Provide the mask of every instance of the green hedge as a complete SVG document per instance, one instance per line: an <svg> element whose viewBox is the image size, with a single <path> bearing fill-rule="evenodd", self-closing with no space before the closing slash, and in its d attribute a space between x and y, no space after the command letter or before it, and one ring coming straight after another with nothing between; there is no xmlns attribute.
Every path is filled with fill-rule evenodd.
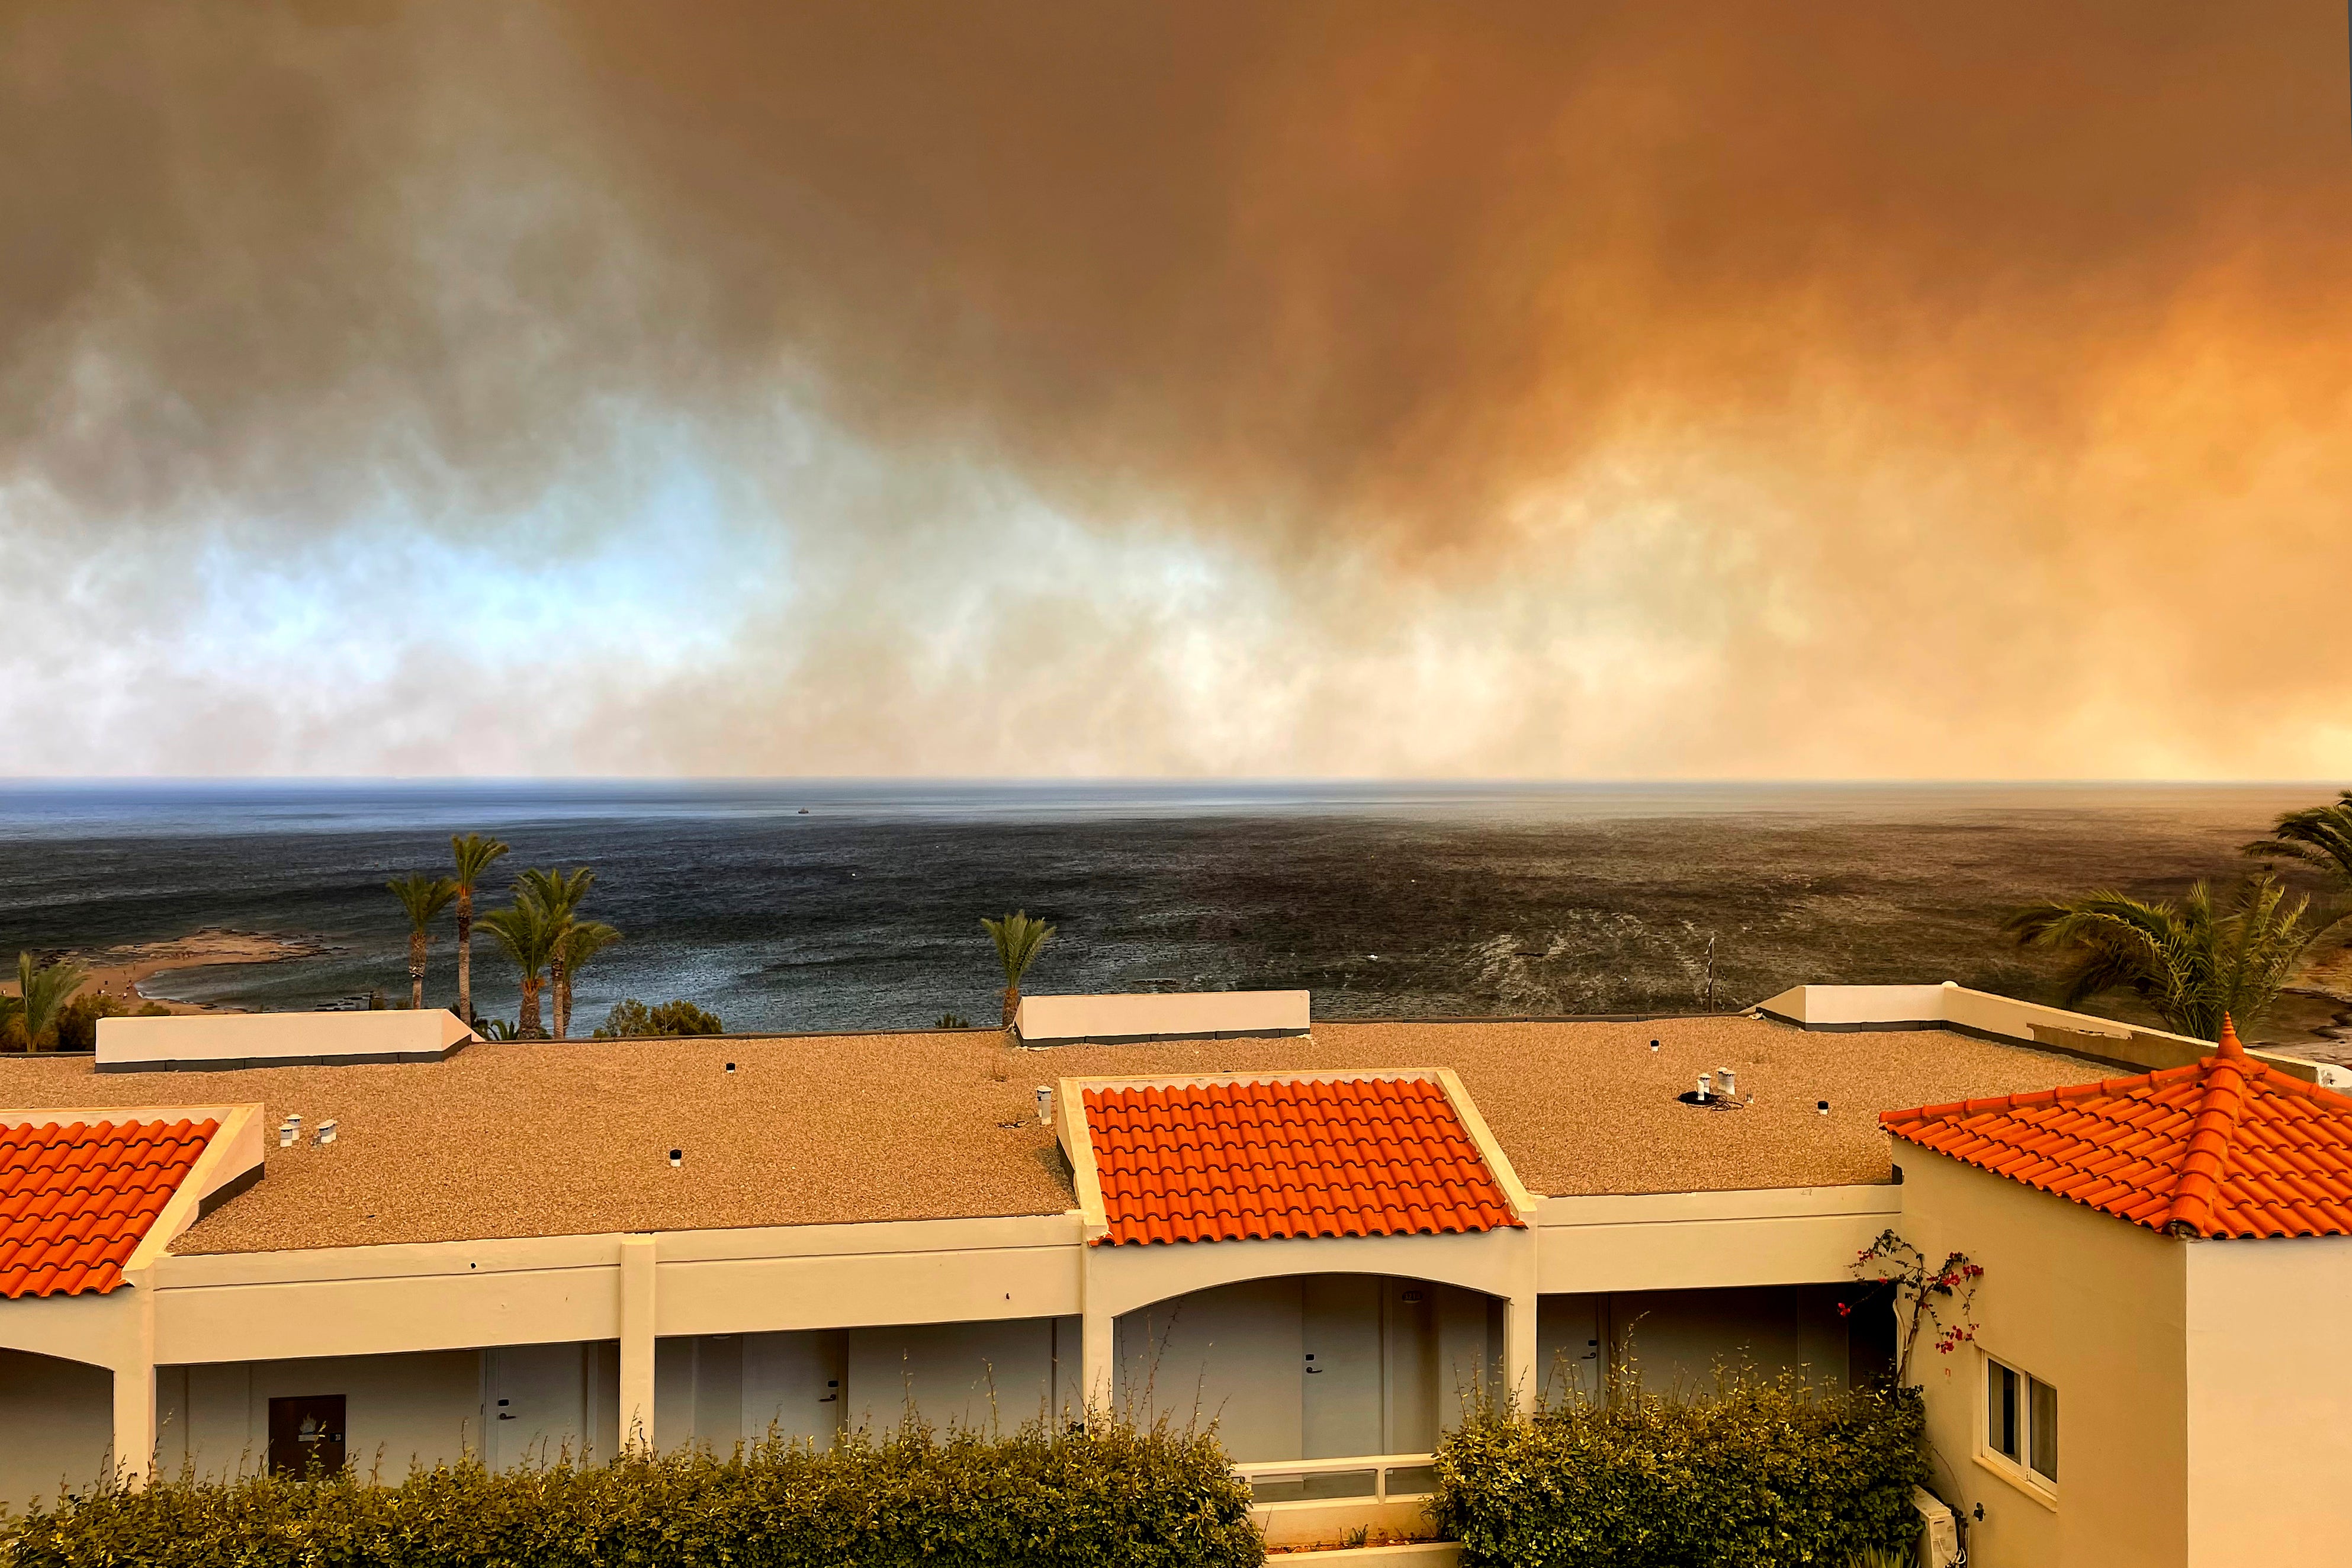
<svg viewBox="0 0 2352 1568"><path fill-rule="evenodd" d="M349 1474L310 1482L262 1478L216 1483L184 1477L131 1489L103 1484L0 1527L14 1568L549 1568L720 1564L747 1568L906 1564L1082 1564L1118 1568L1223 1568L1264 1563L1263 1541L1248 1517L1248 1495L1212 1436L1110 1426L1088 1433L1033 1425L1009 1436L938 1436L916 1426L876 1438L856 1434L827 1452L767 1443L729 1458L696 1452L492 1474L473 1460L417 1472L397 1486L375 1485Z"/></svg>
<svg viewBox="0 0 2352 1568"><path fill-rule="evenodd" d="M1841 1568L1869 1549L1899 1547L1916 1538L1911 1491L1927 1479L1922 1407L1916 1390L1870 1390L1820 1395L1783 1384L1729 1386L1714 1397L1689 1399L1635 1394L1605 1405L1576 1402L1528 1417L1489 1411L1445 1437L1436 1457L1440 1492L1433 1510L1445 1534L1463 1542L1465 1568L1777 1568L1789 1563Z"/></svg>

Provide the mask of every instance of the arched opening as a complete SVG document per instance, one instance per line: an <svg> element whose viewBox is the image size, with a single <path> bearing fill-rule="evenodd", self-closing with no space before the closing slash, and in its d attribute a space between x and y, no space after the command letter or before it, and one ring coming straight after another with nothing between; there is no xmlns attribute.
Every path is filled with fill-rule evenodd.
<svg viewBox="0 0 2352 1568"><path fill-rule="evenodd" d="M113 1373L106 1367L13 1349L0 1349L0 1509L21 1513L36 1496L55 1500L62 1487L84 1488L105 1472L110 1461L113 1430Z"/></svg>
<svg viewBox="0 0 2352 1568"><path fill-rule="evenodd" d="M1220 1439L1236 1464L1428 1453L1467 1408L1496 1389L1503 1352L1502 1301L1473 1289L1412 1278L1363 1273L1307 1273L1250 1279L1192 1291L1137 1309L1116 1320L1115 1398L1138 1418L1217 1424Z"/></svg>

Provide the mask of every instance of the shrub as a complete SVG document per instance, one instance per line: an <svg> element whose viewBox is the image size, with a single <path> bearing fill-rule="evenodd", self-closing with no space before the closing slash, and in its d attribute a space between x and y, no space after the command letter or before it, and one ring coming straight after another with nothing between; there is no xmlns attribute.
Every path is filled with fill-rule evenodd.
<svg viewBox="0 0 2352 1568"><path fill-rule="evenodd" d="M169 1016L170 1009L153 1002L143 1002L134 1009L128 997L96 992L85 992L68 1000L57 1019L57 1049L62 1052L95 1052L97 1022L105 1017Z"/></svg>
<svg viewBox="0 0 2352 1568"><path fill-rule="evenodd" d="M1034 1423L1010 1436L938 1435L915 1424L877 1438L855 1433L828 1451L770 1441L722 1458L704 1450L492 1474L473 1459L419 1471L397 1486L378 1486L346 1473L322 1479L159 1480L140 1490L103 1484L0 1529L13 1568L94 1568L135 1563L163 1568L292 1568L331 1563L339 1568L482 1568L722 1563L745 1568L1087 1564L1118 1568L1245 1568L1264 1562L1263 1542L1248 1515L1248 1496L1212 1436L1113 1425L1066 1431Z"/></svg>
<svg viewBox="0 0 2352 1568"><path fill-rule="evenodd" d="M720 1018L686 1000L676 1000L649 1007L634 998L617 1003L609 1012L604 1024L593 1032L596 1039L719 1035L725 1031Z"/></svg>
<svg viewBox="0 0 2352 1568"><path fill-rule="evenodd" d="M1785 1381L1768 1384L1731 1384L1714 1397L1691 1399L1636 1394L1608 1403L1573 1402L1528 1417L1491 1411L1474 1418L1441 1442L1436 1460L1440 1489L1433 1510L1444 1534L1463 1542L1465 1565L1510 1564L1517 1568L1772 1568L1786 1564L1843 1565L1873 1548L1901 1548L1916 1537L1912 1489L1927 1479L1921 1401L1917 1390L1870 1389L1819 1395Z"/></svg>

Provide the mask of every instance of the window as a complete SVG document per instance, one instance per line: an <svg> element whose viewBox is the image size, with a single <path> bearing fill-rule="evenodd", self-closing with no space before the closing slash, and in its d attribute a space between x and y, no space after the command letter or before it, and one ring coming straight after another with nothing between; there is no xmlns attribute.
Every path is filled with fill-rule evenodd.
<svg viewBox="0 0 2352 1568"><path fill-rule="evenodd" d="M2057 1479L2058 1417L2057 1390L2047 1384L1990 1358L1986 1359L1988 1404L1986 1446L1990 1452L2054 1485Z"/></svg>

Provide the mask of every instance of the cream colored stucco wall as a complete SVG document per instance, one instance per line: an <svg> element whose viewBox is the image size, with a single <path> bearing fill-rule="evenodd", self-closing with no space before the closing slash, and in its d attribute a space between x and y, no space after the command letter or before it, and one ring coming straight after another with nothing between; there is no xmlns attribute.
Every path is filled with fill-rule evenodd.
<svg viewBox="0 0 2352 1568"><path fill-rule="evenodd" d="M1291 1277L1240 1282L1189 1294L1129 1312L1117 1323L1117 1405L1145 1422L1165 1417L1179 1426L1215 1424L1227 1450L1239 1463L1301 1458L1303 1321L1301 1279Z"/></svg>
<svg viewBox="0 0 2352 1568"><path fill-rule="evenodd" d="M1962 1250L1986 1269L1975 1304L1979 1342L1946 1357L1924 1343L1915 1354L1911 1375L1925 1389L1936 1461L1931 1488L1963 1516L1981 1504L1986 1517L1969 1527L1970 1568L2179 1568L2188 1561L2189 1396L2186 1358L2186 1244L1917 1148L1902 1147L1897 1159L1906 1174L1901 1233L1935 1260ZM2045 1503L1980 1459L1985 1404L1981 1358L1989 1353L2058 1389L2060 1439L2056 1502Z"/></svg>
<svg viewBox="0 0 2352 1568"><path fill-rule="evenodd" d="M1461 1391L1499 1365L1503 1386L1532 1394L1539 1380L1535 1324L1538 1289L1687 1289L1829 1280L1900 1200L1894 1187L1869 1187L1539 1200L1534 1225L1470 1236L1362 1237L1121 1247L1087 1247L1085 1215L559 1237L158 1258L131 1287L103 1296L0 1302L0 1345L123 1369L134 1395L148 1367L458 1352L593 1341L616 1347L615 1430L646 1432L661 1447L688 1438L698 1423L692 1405L656 1400L655 1345L662 1340L745 1336L782 1347L794 1335L921 1324L1079 1319L1080 1329L1057 1331L1049 1376L1057 1408L1109 1390L1115 1320L1151 1302L1254 1279L1350 1273L1448 1285L1434 1303L1441 1416L1449 1421ZM754 1348L740 1384L750 1400L736 1430L756 1436L814 1373L804 1356ZM118 1394L115 1421L135 1452L148 1451L141 1411ZM783 1426L814 1437L835 1430L827 1411L801 1411Z"/></svg>
<svg viewBox="0 0 2352 1568"><path fill-rule="evenodd" d="M2352 1561L2352 1385L2336 1348L2352 1320L2352 1237L2186 1243L2189 1501L2188 1528L2190 1568L2243 1568Z"/></svg>
<svg viewBox="0 0 2352 1568"><path fill-rule="evenodd" d="M1901 1193L1890 1184L1543 1198L1538 1206L1538 1289L1544 1295L1844 1281L1852 1257L1901 1212Z"/></svg>
<svg viewBox="0 0 2352 1568"><path fill-rule="evenodd" d="M1607 1297L1604 1342L1614 1345L1627 1373L1652 1393L1709 1394L1723 1381L1769 1380L1788 1376L1820 1389L1840 1389L1846 1384L1849 1360L1847 1321L1837 1313L1833 1289L1759 1286L1694 1290L1615 1292Z"/></svg>
<svg viewBox="0 0 2352 1568"><path fill-rule="evenodd" d="M1052 1394L1058 1323L1055 1319L1035 1318L987 1321L894 1325L850 1330L847 1334L849 1424L882 1430L897 1426L909 1409L934 1426L987 1430L998 1426L1010 1430L1046 1414Z"/></svg>
<svg viewBox="0 0 2352 1568"><path fill-rule="evenodd" d="M63 1486L84 1487L100 1476L108 1464L112 1440L113 1377L106 1369L82 1363L0 1348L0 1510L21 1511L37 1496L54 1500Z"/></svg>
<svg viewBox="0 0 2352 1568"><path fill-rule="evenodd" d="M415 1464L454 1462L482 1437L482 1358L477 1351L448 1352L166 1366L158 1369L158 1470L168 1474L189 1463L201 1477L226 1477L266 1468L268 1435L268 1401L278 1397L341 1394L346 1398L346 1449L354 1468L396 1481Z"/></svg>

